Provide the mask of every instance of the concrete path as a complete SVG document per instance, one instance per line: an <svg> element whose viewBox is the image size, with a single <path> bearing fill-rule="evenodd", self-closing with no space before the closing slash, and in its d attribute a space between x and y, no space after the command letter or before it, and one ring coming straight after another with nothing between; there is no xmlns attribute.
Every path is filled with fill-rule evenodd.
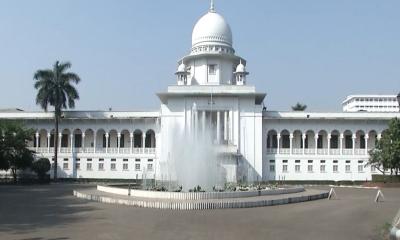
<svg viewBox="0 0 400 240"><path fill-rule="evenodd" d="M0 186L0 240L48 240L52 239L65 240L73 239L92 240L146 239L181 240L187 239L228 240L244 239L313 240L349 240L382 239L378 236L385 223L391 222L400 206L400 189L381 189L385 195L385 201L378 203L373 202L377 190L359 189L336 189L339 200L322 200L269 207L191 211L180 211L136 208L128 206L105 204L79 199L72 195L72 189L84 190L89 188L85 185L58 184L43 186ZM330 188L321 188L326 191Z"/></svg>

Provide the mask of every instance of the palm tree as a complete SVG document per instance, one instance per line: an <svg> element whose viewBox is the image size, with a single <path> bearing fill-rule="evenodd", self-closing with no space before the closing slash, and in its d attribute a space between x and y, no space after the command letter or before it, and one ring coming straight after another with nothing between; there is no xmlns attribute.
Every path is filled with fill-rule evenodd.
<svg viewBox="0 0 400 240"><path fill-rule="evenodd" d="M71 67L71 63L67 62L60 63L59 61L56 61L52 69L38 70L34 75L35 82L34 87L38 90L36 98L36 104L40 105L43 110L47 111L50 104L50 106L54 107L55 132L54 141L54 179L57 180L57 162L58 148L59 122L61 118L63 109L71 108L75 108L75 100L79 100L79 95L72 83L78 84L80 82L80 78L76 73L70 72L65 72Z"/></svg>
<svg viewBox="0 0 400 240"><path fill-rule="evenodd" d="M308 105L304 105L298 102L295 106L292 106L292 110L295 111L302 111L306 110L307 106Z"/></svg>

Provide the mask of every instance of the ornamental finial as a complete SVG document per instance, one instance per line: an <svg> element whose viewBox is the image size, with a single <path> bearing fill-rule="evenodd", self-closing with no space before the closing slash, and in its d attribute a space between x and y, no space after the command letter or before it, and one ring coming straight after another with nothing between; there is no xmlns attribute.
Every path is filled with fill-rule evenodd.
<svg viewBox="0 0 400 240"><path fill-rule="evenodd" d="M211 0L210 6L210 10L208 11L212 12L215 12L214 1L215 0Z"/></svg>

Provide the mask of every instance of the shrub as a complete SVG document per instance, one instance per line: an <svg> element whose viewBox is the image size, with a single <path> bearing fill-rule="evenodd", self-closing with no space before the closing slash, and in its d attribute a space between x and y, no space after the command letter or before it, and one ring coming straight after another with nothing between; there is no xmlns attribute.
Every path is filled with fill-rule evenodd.
<svg viewBox="0 0 400 240"><path fill-rule="evenodd" d="M47 174L51 167L50 161L46 158L40 158L40 159L34 162L32 166L32 170L36 173L39 179L39 180L43 180L46 178Z"/></svg>

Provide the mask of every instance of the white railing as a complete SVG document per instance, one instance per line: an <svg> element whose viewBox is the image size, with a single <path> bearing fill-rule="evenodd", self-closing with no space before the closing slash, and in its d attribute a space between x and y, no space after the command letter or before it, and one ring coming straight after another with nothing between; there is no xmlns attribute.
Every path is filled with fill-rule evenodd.
<svg viewBox="0 0 400 240"><path fill-rule="evenodd" d="M64 147L60 148L60 153L71 153L71 148L69 147Z"/></svg>
<svg viewBox="0 0 400 240"><path fill-rule="evenodd" d="M280 154L289 154L290 152L290 148L281 148L279 151Z"/></svg>
<svg viewBox="0 0 400 240"><path fill-rule="evenodd" d="M87 148L79 148L61 147L63 148L59 148L59 153L67 154L76 153L86 153L115 154L131 154L131 148L111 148L105 149L107 148L96 148L96 151L93 147ZM154 148L133 148L132 150L132 154L154 154L156 153L156 149ZM29 150L34 151L41 154L46 153L54 153L54 148L41 147L41 148L32 147L28 147Z"/></svg>
<svg viewBox="0 0 400 240"><path fill-rule="evenodd" d="M129 154L131 151L131 149L129 148L120 148L119 153L124 154Z"/></svg>
<svg viewBox="0 0 400 240"><path fill-rule="evenodd" d="M327 155L328 153L328 149L323 148L321 149L317 149L317 154L320 155Z"/></svg>
<svg viewBox="0 0 400 240"><path fill-rule="evenodd" d="M353 149L342 149L342 154L345 155L352 155L353 153Z"/></svg>
<svg viewBox="0 0 400 240"><path fill-rule="evenodd" d="M306 148L305 150L305 154L308 155L315 154L315 148Z"/></svg>
<svg viewBox="0 0 400 240"><path fill-rule="evenodd" d="M355 149L355 155L363 155L367 154L367 153L366 149Z"/></svg>
<svg viewBox="0 0 400 240"><path fill-rule="evenodd" d="M293 148L292 151L293 154L302 154L303 153L303 149L301 148Z"/></svg>
<svg viewBox="0 0 400 240"><path fill-rule="evenodd" d="M330 149L330 155L340 155L340 149Z"/></svg>
<svg viewBox="0 0 400 240"><path fill-rule="evenodd" d="M277 153L277 149L275 148L267 148L267 152L265 153L270 154L276 154Z"/></svg>

